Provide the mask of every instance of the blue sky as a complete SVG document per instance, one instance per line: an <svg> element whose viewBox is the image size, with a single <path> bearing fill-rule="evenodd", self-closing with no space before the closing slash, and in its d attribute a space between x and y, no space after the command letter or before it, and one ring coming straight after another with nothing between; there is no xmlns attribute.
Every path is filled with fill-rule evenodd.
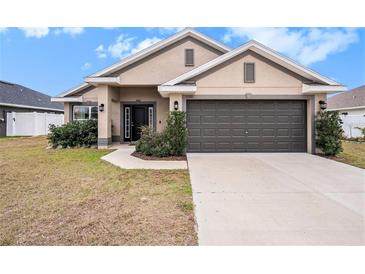
<svg viewBox="0 0 365 274"><path fill-rule="evenodd" d="M0 28L0 79L20 84L50 95L56 95L82 82L83 78L118 61L126 56L169 36L175 33L180 28L22 28ZM250 39L255 39L318 72L352 88L365 84L365 29L333 28L195 28L203 33L234 48L244 43Z"/></svg>

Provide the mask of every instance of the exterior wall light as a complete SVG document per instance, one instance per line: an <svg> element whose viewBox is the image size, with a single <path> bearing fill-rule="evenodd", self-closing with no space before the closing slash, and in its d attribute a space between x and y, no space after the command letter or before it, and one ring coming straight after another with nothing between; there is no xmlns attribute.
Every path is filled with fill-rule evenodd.
<svg viewBox="0 0 365 274"><path fill-rule="evenodd" d="M177 111L179 106L179 105L178 101L174 101L174 110Z"/></svg>
<svg viewBox="0 0 365 274"><path fill-rule="evenodd" d="M99 107L99 111L102 112L104 111L104 104L100 104Z"/></svg>
<svg viewBox="0 0 365 274"><path fill-rule="evenodd" d="M320 108L321 110L325 110L327 107L327 103L325 101L321 100L319 102Z"/></svg>

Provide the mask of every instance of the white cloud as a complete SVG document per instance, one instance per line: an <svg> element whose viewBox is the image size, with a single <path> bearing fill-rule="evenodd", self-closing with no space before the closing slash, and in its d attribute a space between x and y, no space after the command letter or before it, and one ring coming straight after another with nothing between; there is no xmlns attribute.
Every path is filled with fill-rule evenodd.
<svg viewBox="0 0 365 274"><path fill-rule="evenodd" d="M233 39L238 39L242 40L247 39L253 39L279 52L283 53L305 65L309 65L326 59L328 55L346 50L349 45L356 42L358 39L358 35L356 29L350 28L341 29L335 28L321 28L301 29L279 28L229 28L223 38L224 42L229 42Z"/></svg>
<svg viewBox="0 0 365 274"><path fill-rule="evenodd" d="M184 29L184 27L146 27L145 30L149 32L157 31L160 35L166 35L173 34L180 31Z"/></svg>
<svg viewBox="0 0 365 274"><path fill-rule="evenodd" d="M106 50L102 44L100 44L95 50L98 58L106 58L107 56Z"/></svg>
<svg viewBox="0 0 365 274"><path fill-rule="evenodd" d="M132 43L135 38L133 37L128 37L125 35L122 34L118 36L115 43L108 46L107 51L112 57L117 58L122 58L131 50L133 46Z"/></svg>
<svg viewBox="0 0 365 274"><path fill-rule="evenodd" d="M38 28L20 28L24 33L26 37L30 37L41 38L47 36L49 33L49 28L47 27L42 27Z"/></svg>
<svg viewBox="0 0 365 274"><path fill-rule="evenodd" d="M147 38L139 43L138 44L136 47L131 50L131 52L132 54L144 49L160 41L161 41L161 39L157 37L152 37L154 38Z"/></svg>
<svg viewBox="0 0 365 274"><path fill-rule="evenodd" d="M134 42L137 37L129 37L126 35L122 34L117 37L116 41L108 46L104 46L104 44L100 44L95 50L98 58L105 58L109 56L113 58L117 58L121 59L131 54L133 54L146 48L160 41L162 39L157 37L147 38L140 42L136 44Z"/></svg>
<svg viewBox="0 0 365 274"><path fill-rule="evenodd" d="M72 36L78 35L83 33L84 32L84 28L82 27L64 27L63 29L62 27L62 32L66 34L68 34Z"/></svg>
<svg viewBox="0 0 365 274"><path fill-rule="evenodd" d="M159 27L161 28L157 28L159 29L159 33L162 34L172 34L180 31L185 28L181 27Z"/></svg>
<svg viewBox="0 0 365 274"><path fill-rule="evenodd" d="M87 62L83 64L81 68L83 70L87 70L91 68L92 64L88 62Z"/></svg>

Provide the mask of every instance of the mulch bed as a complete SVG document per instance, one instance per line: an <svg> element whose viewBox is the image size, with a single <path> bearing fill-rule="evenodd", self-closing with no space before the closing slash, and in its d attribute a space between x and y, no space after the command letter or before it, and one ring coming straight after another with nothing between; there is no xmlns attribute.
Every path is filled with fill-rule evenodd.
<svg viewBox="0 0 365 274"><path fill-rule="evenodd" d="M165 157L149 156L145 155L142 153L134 151L131 155L137 158L139 158L145 160L156 160L173 161L185 161L187 160L186 155L182 156L171 156Z"/></svg>

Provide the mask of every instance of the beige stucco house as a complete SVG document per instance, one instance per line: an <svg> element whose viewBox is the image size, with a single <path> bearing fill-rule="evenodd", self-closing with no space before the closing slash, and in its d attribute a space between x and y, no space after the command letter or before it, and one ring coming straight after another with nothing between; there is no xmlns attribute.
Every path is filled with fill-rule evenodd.
<svg viewBox="0 0 365 274"><path fill-rule="evenodd" d="M106 147L115 142L134 142L140 137L139 128L143 124L160 131L165 127L169 111L178 110L185 111L187 115L188 140L187 152L302 152L315 153L314 135L314 118L319 109L319 101L326 101L326 94L346 90L344 86L307 68L255 41L250 41L234 50L192 29L188 28L172 36L126 58L115 64L84 79L84 83L53 98L52 101L63 102L65 123L75 119L98 119L98 147Z"/></svg>

